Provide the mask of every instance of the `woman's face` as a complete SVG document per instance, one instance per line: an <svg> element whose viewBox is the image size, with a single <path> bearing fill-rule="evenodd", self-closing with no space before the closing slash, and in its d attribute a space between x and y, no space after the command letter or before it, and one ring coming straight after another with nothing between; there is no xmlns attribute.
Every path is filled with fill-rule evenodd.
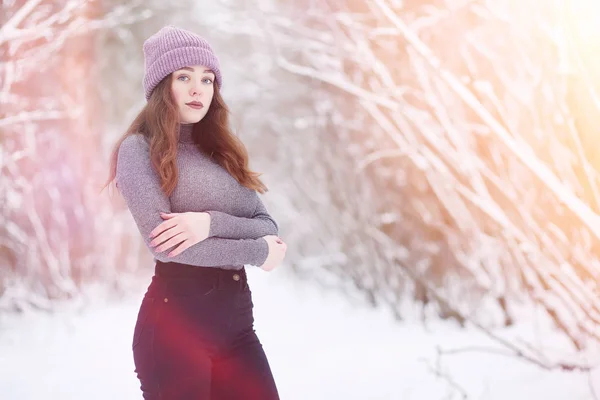
<svg viewBox="0 0 600 400"><path fill-rule="evenodd" d="M215 77L214 73L204 66L197 65L182 68L174 72L172 77L171 86L172 92L176 103L179 109L180 123L187 124L199 122L206 114L213 98Z"/></svg>

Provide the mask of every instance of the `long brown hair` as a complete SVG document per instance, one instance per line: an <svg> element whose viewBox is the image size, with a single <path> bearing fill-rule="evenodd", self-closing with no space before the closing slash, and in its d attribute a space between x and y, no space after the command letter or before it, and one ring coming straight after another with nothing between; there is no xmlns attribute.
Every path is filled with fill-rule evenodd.
<svg viewBox="0 0 600 400"><path fill-rule="evenodd" d="M109 177L102 189L115 180L118 151L121 144L127 137L141 132L148 139L151 161L161 180L161 189L169 197L178 183L178 173L176 161L177 150L179 118L179 111L171 91L172 73L157 85L147 103L131 124L125 133L117 142L111 154ZM260 173L250 171L248 167L248 153L243 143L231 130L229 124L229 111L220 94L218 86L215 84L213 98L206 115L203 119L194 125L192 135L194 142L201 151L210 156L233 176L241 185L261 193L268 192L267 188L258 177Z"/></svg>

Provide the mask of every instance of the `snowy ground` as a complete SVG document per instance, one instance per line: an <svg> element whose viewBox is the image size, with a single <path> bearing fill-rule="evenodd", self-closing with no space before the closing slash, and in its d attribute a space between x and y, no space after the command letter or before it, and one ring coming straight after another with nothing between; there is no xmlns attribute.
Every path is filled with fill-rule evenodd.
<svg viewBox="0 0 600 400"><path fill-rule="evenodd" d="M459 391L446 379L436 376L436 346L448 349L478 346L497 347L481 334L458 329L452 324L439 322L429 323L426 328L416 323L395 323L388 313L352 304L335 293L324 295L307 283L291 281L283 270L268 274L258 270L249 270L249 277L254 296L256 329L268 355L283 400L352 400L437 400L462 398ZM65 311L53 316L31 313L24 317L3 319L0 334L0 400L58 399L62 400L101 399L125 400L141 398L135 375L130 346L132 332L142 291L119 303L101 301L84 312ZM480 352L471 352L445 356L438 367L452 377L453 382L468 393L468 399L503 400L593 400L591 386L600 395L600 370L591 374L547 372L511 357Z"/></svg>

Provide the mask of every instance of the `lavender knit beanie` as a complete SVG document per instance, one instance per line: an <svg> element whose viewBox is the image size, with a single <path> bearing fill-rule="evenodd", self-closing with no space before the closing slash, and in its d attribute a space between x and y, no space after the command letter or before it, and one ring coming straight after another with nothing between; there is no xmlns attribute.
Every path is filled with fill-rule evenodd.
<svg viewBox="0 0 600 400"><path fill-rule="evenodd" d="M221 89L222 81L219 62L211 47L205 39L192 32L170 25L164 27L145 41L143 45L145 71L143 82L146 100L149 99L153 90L159 82L171 73L185 66L203 65L209 68L214 72L217 85Z"/></svg>

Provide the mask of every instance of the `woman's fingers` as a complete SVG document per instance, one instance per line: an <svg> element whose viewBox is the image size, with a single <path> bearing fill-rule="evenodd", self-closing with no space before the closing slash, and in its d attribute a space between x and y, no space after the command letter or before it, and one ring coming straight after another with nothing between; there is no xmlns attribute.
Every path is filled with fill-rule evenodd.
<svg viewBox="0 0 600 400"><path fill-rule="evenodd" d="M168 257L172 257L176 256L184 251L190 247L191 247L192 244L190 240L184 240L179 246L168 254Z"/></svg>
<svg viewBox="0 0 600 400"><path fill-rule="evenodd" d="M182 229L177 226L175 226L171 228L167 230L166 230L156 237L150 242L150 247L155 247L165 242L178 234L182 233Z"/></svg>
<svg viewBox="0 0 600 400"><path fill-rule="evenodd" d="M156 243L157 244L166 239L167 238L163 238L163 240L155 241L158 239L160 239L160 235L164 234L166 231L173 227L177 225L177 220L171 219L169 219L164 221L151 231L150 236L150 238L155 238L152 242Z"/></svg>
<svg viewBox="0 0 600 400"><path fill-rule="evenodd" d="M168 240L156 248L156 252L159 253L168 249L186 240L186 236L181 233L177 233L172 237Z"/></svg>

